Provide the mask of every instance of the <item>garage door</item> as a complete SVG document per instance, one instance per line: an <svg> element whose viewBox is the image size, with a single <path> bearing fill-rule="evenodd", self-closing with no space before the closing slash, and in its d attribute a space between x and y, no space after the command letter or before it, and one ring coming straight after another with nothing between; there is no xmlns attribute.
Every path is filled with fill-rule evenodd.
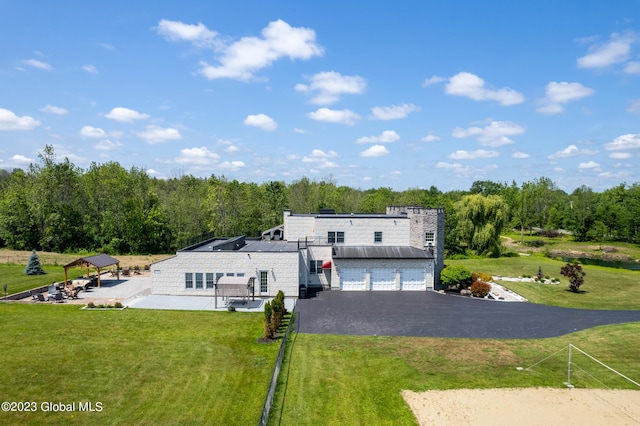
<svg viewBox="0 0 640 426"><path fill-rule="evenodd" d="M365 270L362 268L343 268L340 272L340 286L341 290L365 290Z"/></svg>
<svg viewBox="0 0 640 426"><path fill-rule="evenodd" d="M423 268L404 268L400 270L401 276L400 281L402 290L426 290L426 270Z"/></svg>
<svg viewBox="0 0 640 426"><path fill-rule="evenodd" d="M396 290L396 272L395 268L372 268L370 271L371 290Z"/></svg>

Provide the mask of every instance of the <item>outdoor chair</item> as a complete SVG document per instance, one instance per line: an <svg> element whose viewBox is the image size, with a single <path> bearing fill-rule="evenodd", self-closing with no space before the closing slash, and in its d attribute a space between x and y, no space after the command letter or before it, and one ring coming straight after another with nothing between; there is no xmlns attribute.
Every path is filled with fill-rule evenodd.
<svg viewBox="0 0 640 426"><path fill-rule="evenodd" d="M57 292L54 297L54 301L57 303L64 303L64 299L63 294L62 292Z"/></svg>
<svg viewBox="0 0 640 426"><path fill-rule="evenodd" d="M130 271L128 267L124 269L123 268L122 275L125 276L130 276Z"/></svg>
<svg viewBox="0 0 640 426"><path fill-rule="evenodd" d="M46 300L43 294L41 293L37 293L36 296L36 300L41 302L45 302Z"/></svg>
<svg viewBox="0 0 640 426"><path fill-rule="evenodd" d="M38 299L37 294L35 293L31 290L30 289L29 293L32 299L32 300L37 301Z"/></svg>

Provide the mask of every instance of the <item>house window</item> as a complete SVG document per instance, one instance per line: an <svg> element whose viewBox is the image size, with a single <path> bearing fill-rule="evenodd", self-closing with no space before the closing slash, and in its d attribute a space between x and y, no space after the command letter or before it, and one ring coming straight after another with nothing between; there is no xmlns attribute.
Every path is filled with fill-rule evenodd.
<svg viewBox="0 0 640 426"><path fill-rule="evenodd" d="M243 272L239 273L237 273L236 276L239 277L244 277L245 275L245 273Z"/></svg>
<svg viewBox="0 0 640 426"><path fill-rule="evenodd" d="M228 273L230 272L226 273L226 276L232 277L236 275L233 273Z"/></svg>
<svg viewBox="0 0 640 426"><path fill-rule="evenodd" d="M268 271L261 271L259 272L260 278L260 292L263 293L267 293L268 291Z"/></svg>
<svg viewBox="0 0 640 426"><path fill-rule="evenodd" d="M311 260L310 263L310 274L321 274L322 272L322 265L323 261L321 260Z"/></svg>
<svg viewBox="0 0 640 426"><path fill-rule="evenodd" d="M374 234L374 243L382 243L382 231L375 231Z"/></svg>
<svg viewBox="0 0 640 426"><path fill-rule="evenodd" d="M332 244L337 243L344 243L345 239L345 235L343 231L329 231L328 234L328 243Z"/></svg>
<svg viewBox="0 0 640 426"><path fill-rule="evenodd" d="M189 289L193 288L193 273L185 273L185 288Z"/></svg>
<svg viewBox="0 0 640 426"><path fill-rule="evenodd" d="M206 287L207 289L211 289L214 288L214 273L206 273Z"/></svg>
<svg viewBox="0 0 640 426"><path fill-rule="evenodd" d="M195 288L198 289L202 289L203 287L203 273L196 273L195 276Z"/></svg>
<svg viewBox="0 0 640 426"><path fill-rule="evenodd" d="M425 235L425 246L429 245L430 243L433 244L435 243L435 234L432 232L426 232Z"/></svg>
<svg viewBox="0 0 640 426"><path fill-rule="evenodd" d="M222 276L223 278L224 274L220 272L218 273L216 273L215 281L216 285L218 281Z"/></svg>

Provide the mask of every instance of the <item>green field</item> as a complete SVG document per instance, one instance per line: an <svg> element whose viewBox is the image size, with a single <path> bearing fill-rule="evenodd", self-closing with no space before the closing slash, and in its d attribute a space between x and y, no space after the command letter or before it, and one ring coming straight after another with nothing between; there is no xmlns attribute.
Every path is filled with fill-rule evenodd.
<svg viewBox="0 0 640 426"><path fill-rule="evenodd" d="M146 425L183 424L256 424L260 415L279 345L256 343L263 331L262 315L245 313L141 310L129 309L122 311L84 311L75 306L0 303L0 334L3 343L0 352L0 393L2 401L62 402L102 402L102 412L47 412L15 413L0 412L0 424L127 424Z"/></svg>
<svg viewBox="0 0 640 426"><path fill-rule="evenodd" d="M527 368L562 349L571 343L635 380L640 379L640 350L640 323L599 327L556 338L533 340L503 340L344 336L297 334L289 345L271 424L294 425L415 425L412 413L399 394L401 390L417 391L468 388L562 387L567 378L567 350L563 351L529 370L517 371L517 367ZM573 362L582 369L572 373L572 383L577 387L600 388L604 387L638 389L634 385L615 376L583 355L574 354Z"/></svg>
<svg viewBox="0 0 640 426"><path fill-rule="evenodd" d="M34 275L28 276L24 274L25 265L0 264L0 291L4 297L3 285L7 284L7 293L12 294L51 284L51 283L64 281L64 268L61 266L43 265L42 267L46 274L42 275ZM68 272L68 278L71 279L86 273L86 269L78 268L70 268Z"/></svg>
<svg viewBox="0 0 640 426"><path fill-rule="evenodd" d="M524 275L534 276L538 271L538 267L542 268L543 274L560 279L560 285L551 285L531 283L501 282L505 286L527 298L530 302L551 305L566 307L591 309L636 310L640 309L640 271L634 271L596 266L584 265L583 269L586 273L584 284L580 288L580 293L573 293L568 288L569 282L564 276L560 275L560 268L566 263L540 256L523 256L519 257L450 260L444 262L449 265L461 265L473 272L484 272L494 276L499 275L517 277Z"/></svg>

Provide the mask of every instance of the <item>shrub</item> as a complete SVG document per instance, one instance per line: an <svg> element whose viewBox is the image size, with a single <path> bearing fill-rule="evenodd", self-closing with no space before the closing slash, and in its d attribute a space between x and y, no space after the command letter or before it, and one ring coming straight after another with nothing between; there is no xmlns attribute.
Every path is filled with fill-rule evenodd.
<svg viewBox="0 0 640 426"><path fill-rule="evenodd" d="M459 290L467 287L471 284L472 276L471 272L462 266L458 265L453 265L455 266L450 266L443 269L440 275L441 283L446 287L455 287Z"/></svg>
<svg viewBox="0 0 640 426"><path fill-rule="evenodd" d="M93 302L89 302L87 305L87 308L95 308L95 304Z"/></svg>
<svg viewBox="0 0 640 426"><path fill-rule="evenodd" d="M471 285L470 290L473 296L476 297L483 298L488 295L491 289L491 285L481 280L477 280Z"/></svg>
<svg viewBox="0 0 640 426"><path fill-rule="evenodd" d="M540 248L538 247L543 247L545 244L546 243L542 240L528 240L530 241L525 241L525 245L529 247Z"/></svg>
<svg viewBox="0 0 640 426"><path fill-rule="evenodd" d="M263 337L266 339L270 339L273 338L272 323L271 319L272 315L272 309L271 302L267 301L265 305L264 314L264 333Z"/></svg>
<svg viewBox="0 0 640 426"><path fill-rule="evenodd" d="M582 270L582 266L576 262L572 263L568 263L561 268L561 274L569 278L570 283L569 288L574 292L578 292L580 287L584 282L584 276L587 274Z"/></svg>
<svg viewBox="0 0 640 426"><path fill-rule="evenodd" d="M30 256L24 272L27 275L42 275L46 273L42 268L42 267L38 256L34 248Z"/></svg>

